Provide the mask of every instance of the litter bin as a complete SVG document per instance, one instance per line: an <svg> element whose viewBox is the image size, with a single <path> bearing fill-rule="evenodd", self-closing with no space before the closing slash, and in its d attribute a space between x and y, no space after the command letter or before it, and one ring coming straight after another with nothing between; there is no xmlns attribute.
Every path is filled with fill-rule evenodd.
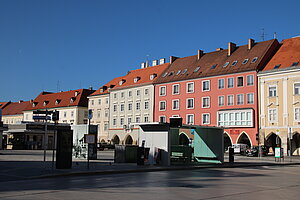
<svg viewBox="0 0 300 200"><path fill-rule="evenodd" d="M234 148L230 147L229 150L229 163L233 163L234 161Z"/></svg>

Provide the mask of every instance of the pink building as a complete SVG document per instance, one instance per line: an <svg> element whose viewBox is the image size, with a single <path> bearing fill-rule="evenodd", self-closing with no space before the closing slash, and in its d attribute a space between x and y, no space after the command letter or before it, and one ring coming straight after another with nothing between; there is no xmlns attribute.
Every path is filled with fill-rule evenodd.
<svg viewBox="0 0 300 200"><path fill-rule="evenodd" d="M181 58L170 57L171 64L155 82L155 98L154 121L163 121L168 122L170 117L182 117L185 124L191 124L213 126L221 126L225 127L225 147L237 143L244 143L250 145L257 145L256 136L258 132L258 96L257 71L263 68L274 54L279 46L278 40L273 40L256 43L250 38L248 44L243 46L237 46L233 43L229 43L226 50L221 49L208 53L199 50L197 55Z"/></svg>

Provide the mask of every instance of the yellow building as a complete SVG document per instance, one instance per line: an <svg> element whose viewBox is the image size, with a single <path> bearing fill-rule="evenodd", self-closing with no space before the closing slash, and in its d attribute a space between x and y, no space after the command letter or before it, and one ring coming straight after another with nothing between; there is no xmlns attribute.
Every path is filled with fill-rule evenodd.
<svg viewBox="0 0 300 200"><path fill-rule="evenodd" d="M300 106L300 63L299 65L300 57L300 37L287 39L282 41L281 46L277 52L263 70L258 74L259 82L259 114L260 118L259 123L260 128L259 141L261 145L265 145L271 154L276 146L281 146L284 150L284 155L289 155L290 149L293 155L300 155Z"/></svg>

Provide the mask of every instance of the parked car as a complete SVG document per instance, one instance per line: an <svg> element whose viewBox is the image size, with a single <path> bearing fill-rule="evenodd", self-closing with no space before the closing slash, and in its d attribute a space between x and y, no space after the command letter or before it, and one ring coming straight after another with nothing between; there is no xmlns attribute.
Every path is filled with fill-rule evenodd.
<svg viewBox="0 0 300 200"><path fill-rule="evenodd" d="M99 143L97 144L97 148L99 151L103 151L105 149L113 149L116 147L112 144L108 143Z"/></svg>
<svg viewBox="0 0 300 200"><path fill-rule="evenodd" d="M259 153L259 147L257 146L252 146L252 147L247 149L245 153L246 153L246 156L249 156L258 157ZM263 146L261 146L261 155L265 156L266 154L267 156L267 149Z"/></svg>
<svg viewBox="0 0 300 200"><path fill-rule="evenodd" d="M238 154L245 155L246 151L246 149L250 148L247 146L249 145L243 144L234 144L233 143L232 148L234 148L234 154Z"/></svg>

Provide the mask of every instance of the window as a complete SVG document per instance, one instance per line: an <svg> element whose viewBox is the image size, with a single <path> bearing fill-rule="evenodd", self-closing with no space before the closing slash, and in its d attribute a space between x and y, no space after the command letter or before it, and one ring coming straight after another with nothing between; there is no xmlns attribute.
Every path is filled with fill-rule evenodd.
<svg viewBox="0 0 300 200"><path fill-rule="evenodd" d="M179 85L177 84L175 85L173 85L173 90L172 93L173 91L173 95L178 94L179 94Z"/></svg>
<svg viewBox="0 0 300 200"><path fill-rule="evenodd" d="M140 123L140 117L138 115L136 118L136 123Z"/></svg>
<svg viewBox="0 0 300 200"><path fill-rule="evenodd" d="M194 83L187 83L187 93L193 93L194 91Z"/></svg>
<svg viewBox="0 0 300 200"><path fill-rule="evenodd" d="M101 105L101 99L98 99L98 105Z"/></svg>
<svg viewBox="0 0 300 200"><path fill-rule="evenodd" d="M144 117L144 122L147 122L145 123L149 122L149 117L147 116Z"/></svg>
<svg viewBox="0 0 300 200"><path fill-rule="evenodd" d="M166 73L164 73L162 77L166 77L168 73L167 71Z"/></svg>
<svg viewBox="0 0 300 200"><path fill-rule="evenodd" d="M165 86L161 86L160 89L160 94L159 92L160 96L165 96L166 94L166 87Z"/></svg>
<svg viewBox="0 0 300 200"><path fill-rule="evenodd" d="M254 85L254 76L252 75L248 75L247 78L247 86Z"/></svg>
<svg viewBox="0 0 300 200"><path fill-rule="evenodd" d="M145 110L149 109L149 103L150 102L146 101L144 103L144 108Z"/></svg>
<svg viewBox="0 0 300 200"><path fill-rule="evenodd" d="M243 85L243 77L237 77L237 87L242 87Z"/></svg>
<svg viewBox="0 0 300 200"><path fill-rule="evenodd" d="M97 111L97 118L100 118L101 114L101 110L99 108Z"/></svg>
<svg viewBox="0 0 300 200"><path fill-rule="evenodd" d="M137 102L136 105L136 110L140 110L140 102Z"/></svg>
<svg viewBox="0 0 300 200"><path fill-rule="evenodd" d="M106 104L110 103L109 102L109 98L106 98Z"/></svg>
<svg viewBox="0 0 300 200"><path fill-rule="evenodd" d="M238 94L237 97L237 105L241 105L244 104L244 94Z"/></svg>
<svg viewBox="0 0 300 200"><path fill-rule="evenodd" d="M277 109L276 108L274 109L269 109L269 121L272 122L276 122L277 120Z"/></svg>
<svg viewBox="0 0 300 200"><path fill-rule="evenodd" d="M234 86L234 78L228 78L228 88L233 88Z"/></svg>
<svg viewBox="0 0 300 200"><path fill-rule="evenodd" d="M120 124L121 126L124 125L124 118L120 118Z"/></svg>
<svg viewBox="0 0 300 200"><path fill-rule="evenodd" d="M278 64L274 66L274 69L278 69L281 65L282 64Z"/></svg>
<svg viewBox="0 0 300 200"><path fill-rule="evenodd" d="M113 111L116 112L117 110L117 105L113 105Z"/></svg>
<svg viewBox="0 0 300 200"><path fill-rule="evenodd" d="M230 65L235 66L237 66L235 65L239 62L236 60Z"/></svg>
<svg viewBox="0 0 300 200"><path fill-rule="evenodd" d="M120 111L123 112L124 110L124 104L121 104L120 107Z"/></svg>
<svg viewBox="0 0 300 200"><path fill-rule="evenodd" d="M215 69L217 65L218 64L215 64L211 66L211 69Z"/></svg>
<svg viewBox="0 0 300 200"><path fill-rule="evenodd" d="M199 65L194 71L195 72L199 71L200 67Z"/></svg>
<svg viewBox="0 0 300 200"><path fill-rule="evenodd" d="M84 118L87 118L88 116L88 111L84 111ZM66 112L65 113L66 115Z"/></svg>
<svg viewBox="0 0 300 200"><path fill-rule="evenodd" d="M179 100L177 99L178 100L173 100L172 103L172 110L179 110Z"/></svg>
<svg viewBox="0 0 300 200"><path fill-rule="evenodd" d="M187 117L187 124L192 125L194 124L194 115L192 114L188 114Z"/></svg>
<svg viewBox="0 0 300 200"><path fill-rule="evenodd" d="M294 113L294 117L295 115L294 120L296 121L300 121L300 108L295 108Z"/></svg>
<svg viewBox="0 0 300 200"><path fill-rule="evenodd" d="M114 93L114 99L118 98L117 97L117 93Z"/></svg>
<svg viewBox="0 0 300 200"><path fill-rule="evenodd" d="M296 66L300 63L299 62L296 62L292 63L292 66Z"/></svg>
<svg viewBox="0 0 300 200"><path fill-rule="evenodd" d="M258 57L254 57L251 62L251 63L255 63L258 59Z"/></svg>
<svg viewBox="0 0 300 200"><path fill-rule="evenodd" d="M184 69L182 72L182 74L185 74L187 71L187 69Z"/></svg>
<svg viewBox="0 0 300 200"><path fill-rule="evenodd" d="M121 92L121 98L124 98L124 92Z"/></svg>
<svg viewBox="0 0 300 200"><path fill-rule="evenodd" d="M202 108L209 108L210 106L210 97L202 97Z"/></svg>
<svg viewBox="0 0 300 200"><path fill-rule="evenodd" d="M210 81L208 80L204 80L206 81L202 81L202 91L209 91L210 89Z"/></svg>
<svg viewBox="0 0 300 200"><path fill-rule="evenodd" d="M248 94L247 95L247 104L254 104L254 93L250 93Z"/></svg>
<svg viewBox="0 0 300 200"><path fill-rule="evenodd" d="M168 76L172 76L174 73L174 71L171 71L168 75Z"/></svg>
<svg viewBox="0 0 300 200"><path fill-rule="evenodd" d="M224 83L225 83L224 79L219 79L218 82L218 87L219 89L223 89L224 87Z"/></svg>
<svg viewBox="0 0 300 200"><path fill-rule="evenodd" d="M74 111L71 111L71 117L74 117Z"/></svg>
<svg viewBox="0 0 300 200"><path fill-rule="evenodd" d="M91 100L91 105L94 105L94 100Z"/></svg>
<svg viewBox="0 0 300 200"><path fill-rule="evenodd" d="M67 116L67 112L65 110L64 114L64 118L68 117Z"/></svg>
<svg viewBox="0 0 300 200"><path fill-rule="evenodd" d="M132 118L130 117L129 118L128 116L127 121L129 125L132 121Z"/></svg>
<svg viewBox="0 0 300 200"><path fill-rule="evenodd" d="M132 91L128 91L128 96L131 97L132 97Z"/></svg>
<svg viewBox="0 0 300 200"><path fill-rule="evenodd" d="M164 116L160 116L159 118L159 122L164 123L166 123L166 117Z"/></svg>
<svg viewBox="0 0 300 200"><path fill-rule="evenodd" d="M149 89L145 89L144 92L145 95L148 95L149 93Z"/></svg>
<svg viewBox="0 0 300 200"><path fill-rule="evenodd" d="M276 86L269 86L269 97L275 97L276 95Z"/></svg>
<svg viewBox="0 0 300 200"><path fill-rule="evenodd" d="M241 63L243 64L247 64L247 63L249 59L243 59L245 60Z"/></svg>
<svg viewBox="0 0 300 200"><path fill-rule="evenodd" d="M227 105L234 105L234 96L232 95L228 95L227 98Z"/></svg>
<svg viewBox="0 0 300 200"><path fill-rule="evenodd" d="M225 62L227 63L224 63L223 68L227 67L229 64L229 62Z"/></svg>
<svg viewBox="0 0 300 200"><path fill-rule="evenodd" d="M166 101L160 101L160 102L159 106L160 104L159 110L161 111L166 110Z"/></svg>
<svg viewBox="0 0 300 200"><path fill-rule="evenodd" d="M115 117L113 120L113 125L116 126L116 121L117 121Z"/></svg>
<svg viewBox="0 0 300 200"><path fill-rule="evenodd" d="M236 110L222 111L218 112L218 126L233 127L253 127L253 110L251 109L246 109L244 110Z"/></svg>
<svg viewBox="0 0 300 200"><path fill-rule="evenodd" d="M108 117L108 109L106 109L105 112L105 117Z"/></svg>
<svg viewBox="0 0 300 200"><path fill-rule="evenodd" d="M104 124L104 131L107 131L108 129L108 124Z"/></svg>
<svg viewBox="0 0 300 200"><path fill-rule="evenodd" d="M218 105L220 106L224 106L224 96L219 96L218 99Z"/></svg>
<svg viewBox="0 0 300 200"><path fill-rule="evenodd" d="M139 96L140 96L140 90L136 90L136 95Z"/></svg>
<svg viewBox="0 0 300 200"><path fill-rule="evenodd" d="M181 72L181 70L178 70L176 74L177 75L179 75Z"/></svg>
<svg viewBox="0 0 300 200"><path fill-rule="evenodd" d="M194 107L194 99L192 98L188 99L187 100L187 109L193 109Z"/></svg>
<svg viewBox="0 0 300 200"><path fill-rule="evenodd" d="M132 103L129 103L128 106L128 110L131 111L132 109Z"/></svg>
<svg viewBox="0 0 300 200"><path fill-rule="evenodd" d="M300 83L295 83L294 86L294 93L295 95L299 95L300 93Z"/></svg>
<svg viewBox="0 0 300 200"><path fill-rule="evenodd" d="M202 124L210 124L210 114L206 113L207 114L202 114Z"/></svg>

